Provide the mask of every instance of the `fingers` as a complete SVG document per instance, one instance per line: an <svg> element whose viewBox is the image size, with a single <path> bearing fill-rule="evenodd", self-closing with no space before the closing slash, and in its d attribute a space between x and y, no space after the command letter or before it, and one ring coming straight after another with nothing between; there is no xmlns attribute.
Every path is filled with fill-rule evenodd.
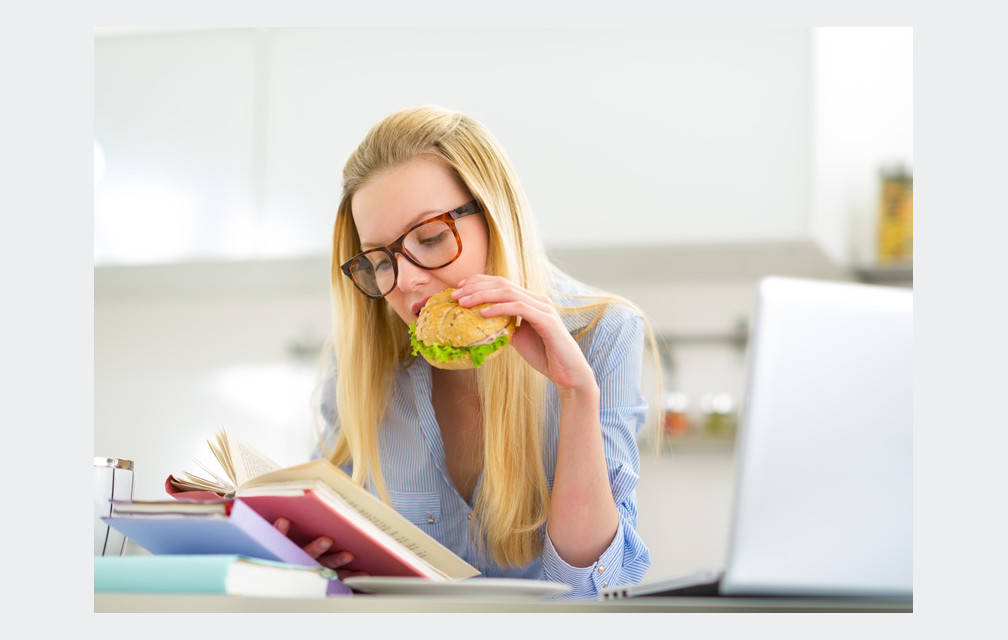
<svg viewBox="0 0 1008 640"><path fill-rule="evenodd" d="M313 557L317 559L328 551L332 546L332 541L329 537L321 536L316 538L303 547L304 551Z"/></svg>
<svg viewBox="0 0 1008 640"><path fill-rule="evenodd" d="M320 536L312 541L304 547L304 551L313 557L321 564L329 568L336 569L352 563L354 559L354 555L348 551L342 550L338 550L330 551L333 545L332 540L325 536Z"/></svg>
<svg viewBox="0 0 1008 640"><path fill-rule="evenodd" d="M507 315L514 316L531 324L534 331L543 341L556 343L564 338L567 332L556 309L548 297L533 293L502 277L477 274L462 281L452 295L462 306L469 307L484 303L488 305L480 311L484 317Z"/></svg>
<svg viewBox="0 0 1008 640"><path fill-rule="evenodd" d="M502 315L514 315L522 318L541 317L555 314L555 310L551 302L546 296L535 294L502 277L479 275L475 275L459 283L459 287L451 295L464 308L486 303L492 305L481 310L482 314L487 317Z"/></svg>
<svg viewBox="0 0 1008 640"><path fill-rule="evenodd" d="M354 554L344 550L328 551L332 546L332 540L327 537L323 536L314 540L304 547L305 552L312 556L322 565L331 569L338 569L352 563L354 559Z"/></svg>
<svg viewBox="0 0 1008 640"><path fill-rule="evenodd" d="M335 551L337 552L328 553L317 556L316 560L325 567L333 569L339 569L352 563L355 557L352 553L345 551Z"/></svg>
<svg viewBox="0 0 1008 640"><path fill-rule="evenodd" d="M355 555L347 551L341 550L329 552L334 543L330 538L323 536L316 538L303 547L304 551L324 566L331 569L338 569L352 563ZM278 518L274 523L274 527L285 535L289 534L291 523L287 518Z"/></svg>
<svg viewBox="0 0 1008 640"><path fill-rule="evenodd" d="M590 388L595 385L594 375L582 351L570 334L554 304L547 296L531 292L502 277L478 274L461 281L452 295L462 306L469 307L485 303L489 305L480 311L486 317L505 315L518 316L525 323L516 329L511 343L520 355L535 369L547 377L560 389Z"/></svg>
<svg viewBox="0 0 1008 640"><path fill-rule="evenodd" d="M451 296L458 301L464 298L473 299L473 305L497 299L504 299L520 297L530 302L543 303L550 303L547 297L537 295L507 279L499 276L490 276L482 274L478 274L461 281Z"/></svg>

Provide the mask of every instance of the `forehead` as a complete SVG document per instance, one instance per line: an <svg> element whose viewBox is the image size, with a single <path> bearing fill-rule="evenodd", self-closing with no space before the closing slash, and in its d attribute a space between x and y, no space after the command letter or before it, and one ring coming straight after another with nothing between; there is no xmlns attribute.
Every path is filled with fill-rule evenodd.
<svg viewBox="0 0 1008 640"><path fill-rule="evenodd" d="M354 221L362 247L369 248L386 244L394 240L412 225L426 218L456 208L471 198L454 171L440 159L427 155L422 155L406 163L385 170L370 178L351 198L351 207Z"/></svg>

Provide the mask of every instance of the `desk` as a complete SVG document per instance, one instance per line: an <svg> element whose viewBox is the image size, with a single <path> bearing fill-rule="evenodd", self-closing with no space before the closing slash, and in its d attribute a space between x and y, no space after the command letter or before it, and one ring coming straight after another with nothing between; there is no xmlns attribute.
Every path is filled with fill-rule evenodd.
<svg viewBox="0 0 1008 640"><path fill-rule="evenodd" d="M477 598L355 595L350 597L334 597L322 599L282 598L256 598L215 595L131 594L98 593L94 595L94 613L239 612L258 613L328 612L355 613L649 613L700 612L715 613L738 612L826 612L835 613L858 612L913 612L912 601L884 601L828 599L726 598L637 598L605 601L575 600L556 601L522 598L485 600Z"/></svg>

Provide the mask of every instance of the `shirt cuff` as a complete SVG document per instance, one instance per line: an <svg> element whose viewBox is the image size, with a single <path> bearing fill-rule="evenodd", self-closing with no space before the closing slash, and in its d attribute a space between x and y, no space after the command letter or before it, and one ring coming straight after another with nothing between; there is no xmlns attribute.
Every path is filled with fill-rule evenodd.
<svg viewBox="0 0 1008 640"><path fill-rule="evenodd" d="M600 590L607 588L611 583L614 587L619 581L615 578L622 574L622 567L624 540L624 524L620 518L617 530L610 545L592 565L583 568L571 566L561 558L553 545L547 528L545 532L543 554L543 576L545 580L570 584L574 590L562 597L571 598L596 598Z"/></svg>

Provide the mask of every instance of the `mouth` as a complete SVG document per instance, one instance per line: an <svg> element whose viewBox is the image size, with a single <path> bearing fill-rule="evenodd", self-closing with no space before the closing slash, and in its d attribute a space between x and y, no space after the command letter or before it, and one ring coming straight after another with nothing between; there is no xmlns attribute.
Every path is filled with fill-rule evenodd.
<svg viewBox="0 0 1008 640"><path fill-rule="evenodd" d="M411 310L414 316L418 316L420 311L425 305L431 296L429 296L420 301L414 304L411 308Z"/></svg>

